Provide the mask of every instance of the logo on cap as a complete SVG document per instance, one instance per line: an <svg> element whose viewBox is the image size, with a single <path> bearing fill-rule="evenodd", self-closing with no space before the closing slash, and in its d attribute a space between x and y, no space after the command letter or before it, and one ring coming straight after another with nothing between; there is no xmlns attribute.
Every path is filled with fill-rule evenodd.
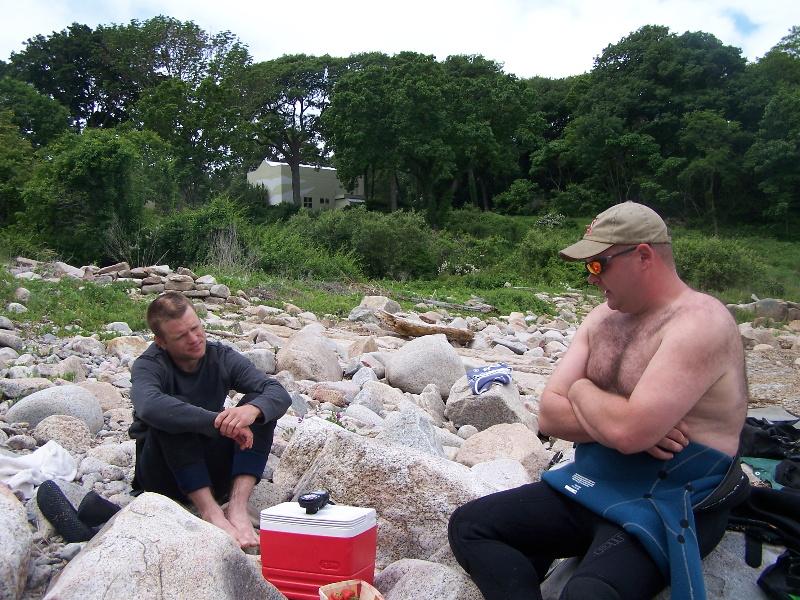
<svg viewBox="0 0 800 600"><path fill-rule="evenodd" d="M591 234L593 226L597 222L598 218L595 218L588 224L585 230L584 236Z"/></svg>

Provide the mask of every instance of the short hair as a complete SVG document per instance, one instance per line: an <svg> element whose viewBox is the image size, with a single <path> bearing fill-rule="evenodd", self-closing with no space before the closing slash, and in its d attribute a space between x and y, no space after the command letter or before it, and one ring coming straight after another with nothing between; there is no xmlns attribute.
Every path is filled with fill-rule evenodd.
<svg viewBox="0 0 800 600"><path fill-rule="evenodd" d="M161 324L166 321L181 318L189 308L193 309L191 302L181 293L174 291L170 291L165 293L154 300L148 307L146 317L148 326L154 334L158 336L162 335Z"/></svg>
<svg viewBox="0 0 800 600"><path fill-rule="evenodd" d="M665 264L669 267L675 268L675 264L672 245L671 243L653 243L655 244L650 244L651 246Z"/></svg>

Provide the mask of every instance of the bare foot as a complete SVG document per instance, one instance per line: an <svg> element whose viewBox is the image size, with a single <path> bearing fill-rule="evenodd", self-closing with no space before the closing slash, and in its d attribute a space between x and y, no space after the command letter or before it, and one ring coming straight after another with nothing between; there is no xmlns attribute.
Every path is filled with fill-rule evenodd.
<svg viewBox="0 0 800 600"><path fill-rule="evenodd" d="M217 514L202 515L203 519L221 529L227 533L242 546L242 540L240 540L240 535L238 530L221 512Z"/></svg>
<svg viewBox="0 0 800 600"><path fill-rule="evenodd" d="M242 548L254 547L258 547L260 543L259 538L255 531L249 516L247 512L234 511L229 509L227 513L227 519L237 532L237 538Z"/></svg>

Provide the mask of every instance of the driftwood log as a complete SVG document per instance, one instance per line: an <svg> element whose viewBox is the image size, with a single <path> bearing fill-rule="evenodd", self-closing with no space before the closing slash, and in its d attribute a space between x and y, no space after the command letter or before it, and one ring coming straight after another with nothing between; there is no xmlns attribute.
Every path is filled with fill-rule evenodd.
<svg viewBox="0 0 800 600"><path fill-rule="evenodd" d="M399 334L410 337L419 337L427 335L444 334L448 340L455 341L462 344L468 344L474 338L474 332L467 330L451 327L430 324L404 319L382 310L375 313L386 327Z"/></svg>

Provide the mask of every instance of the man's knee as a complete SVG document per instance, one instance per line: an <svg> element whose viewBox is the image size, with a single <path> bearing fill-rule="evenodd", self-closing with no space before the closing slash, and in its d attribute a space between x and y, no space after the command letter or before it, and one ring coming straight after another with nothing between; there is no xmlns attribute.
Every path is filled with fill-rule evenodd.
<svg viewBox="0 0 800 600"><path fill-rule="evenodd" d="M581 574L573 577L566 583L558 600L586 600L588 597L596 600L620 600L620 596L616 590L608 583L602 579L594 576Z"/></svg>

